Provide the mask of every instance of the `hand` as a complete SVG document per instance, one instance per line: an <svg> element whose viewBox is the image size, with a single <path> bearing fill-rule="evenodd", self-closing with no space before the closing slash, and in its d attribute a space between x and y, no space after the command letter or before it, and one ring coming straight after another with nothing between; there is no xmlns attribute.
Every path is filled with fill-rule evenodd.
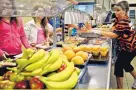
<svg viewBox="0 0 136 90"><path fill-rule="evenodd" d="M5 56L6 56L10 55L5 51L3 52Z"/></svg>
<svg viewBox="0 0 136 90"><path fill-rule="evenodd" d="M54 43L53 42L53 40L49 37L47 37L46 42Z"/></svg>
<svg viewBox="0 0 136 90"><path fill-rule="evenodd" d="M8 58L6 56L10 55L6 52L4 50L2 56L0 56L0 62L2 60L6 60Z"/></svg>
<svg viewBox="0 0 136 90"><path fill-rule="evenodd" d="M31 43L30 45L33 47L37 46L36 45L36 43Z"/></svg>
<svg viewBox="0 0 136 90"><path fill-rule="evenodd" d="M102 31L100 30L91 30L91 32L97 34L101 35L102 33Z"/></svg>
<svg viewBox="0 0 136 90"><path fill-rule="evenodd" d="M32 47L32 48L36 53L37 49L36 47Z"/></svg>

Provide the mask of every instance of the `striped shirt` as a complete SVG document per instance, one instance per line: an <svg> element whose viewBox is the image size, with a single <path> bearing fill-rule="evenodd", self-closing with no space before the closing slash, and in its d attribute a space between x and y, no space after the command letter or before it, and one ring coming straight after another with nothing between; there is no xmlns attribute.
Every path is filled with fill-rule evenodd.
<svg viewBox="0 0 136 90"><path fill-rule="evenodd" d="M115 24L113 26L114 30L112 31L118 35L117 40L118 38L121 49L127 51L131 51L129 52L136 50L136 32L133 30L131 28L129 24L130 24L130 20L128 16L124 16L124 18L122 19L117 19L115 20Z"/></svg>

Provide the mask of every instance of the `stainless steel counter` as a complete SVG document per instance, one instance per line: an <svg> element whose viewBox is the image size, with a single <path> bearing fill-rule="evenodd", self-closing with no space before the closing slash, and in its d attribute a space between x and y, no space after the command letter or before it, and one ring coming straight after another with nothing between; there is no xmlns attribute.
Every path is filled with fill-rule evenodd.
<svg viewBox="0 0 136 90"><path fill-rule="evenodd" d="M110 83L111 69L111 65L112 57L111 59L112 55L112 50L111 48L109 55L110 58L109 59L107 62L94 64L92 63L88 64L87 67L88 68L86 74L84 75L82 79L84 83L80 83L78 87L78 88L87 89L87 88L90 89L99 89L97 88L102 89L109 89L110 87ZM112 41L111 42L112 44Z"/></svg>
<svg viewBox="0 0 136 90"><path fill-rule="evenodd" d="M110 57L108 61L107 62L100 64L102 63L98 64L88 64L88 71L90 77L91 75L90 83L89 81L88 88L94 88L109 89L110 87L110 82L111 70L112 56L112 41L110 41L111 49L110 47L109 57Z"/></svg>

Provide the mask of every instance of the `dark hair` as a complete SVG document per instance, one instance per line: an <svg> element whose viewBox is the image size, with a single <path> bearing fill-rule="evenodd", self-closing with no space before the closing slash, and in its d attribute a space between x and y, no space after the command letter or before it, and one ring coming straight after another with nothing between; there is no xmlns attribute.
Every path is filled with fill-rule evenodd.
<svg viewBox="0 0 136 90"><path fill-rule="evenodd" d="M46 23L47 18L45 17L41 20L41 24L40 22L42 29L43 27L45 36L47 36L47 32L48 33L46 28L45 28L47 24ZM45 8L42 6L38 5L34 7L33 11L36 11L40 8ZM36 21L36 17L33 17L34 21Z"/></svg>
<svg viewBox="0 0 136 90"><path fill-rule="evenodd" d="M13 11L14 10L16 10L15 4L14 0L9 0L10 4L11 3ZM10 22L11 24L14 20L18 25L18 21L17 17L11 17ZM1 21L3 17L0 17L0 21ZM15 14L17 13L15 12L14 12Z"/></svg>
<svg viewBox="0 0 136 90"><path fill-rule="evenodd" d="M115 5L121 7L124 11L128 12L129 10L129 3L126 1L122 1L118 3Z"/></svg>

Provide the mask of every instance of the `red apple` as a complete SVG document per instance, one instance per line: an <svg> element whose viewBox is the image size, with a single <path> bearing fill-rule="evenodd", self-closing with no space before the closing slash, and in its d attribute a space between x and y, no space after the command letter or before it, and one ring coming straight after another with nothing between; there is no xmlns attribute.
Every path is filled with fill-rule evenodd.
<svg viewBox="0 0 136 90"><path fill-rule="evenodd" d="M27 82L26 80L22 80L24 81L20 81L16 83L15 88L16 89L27 89L27 85L28 87Z"/></svg>
<svg viewBox="0 0 136 90"><path fill-rule="evenodd" d="M44 84L38 79L40 78L34 77L30 79L29 84L30 88L33 89L43 89L44 88Z"/></svg>
<svg viewBox="0 0 136 90"><path fill-rule="evenodd" d="M62 71L67 67L66 64L63 63L59 69L58 68L58 72L61 72Z"/></svg>

